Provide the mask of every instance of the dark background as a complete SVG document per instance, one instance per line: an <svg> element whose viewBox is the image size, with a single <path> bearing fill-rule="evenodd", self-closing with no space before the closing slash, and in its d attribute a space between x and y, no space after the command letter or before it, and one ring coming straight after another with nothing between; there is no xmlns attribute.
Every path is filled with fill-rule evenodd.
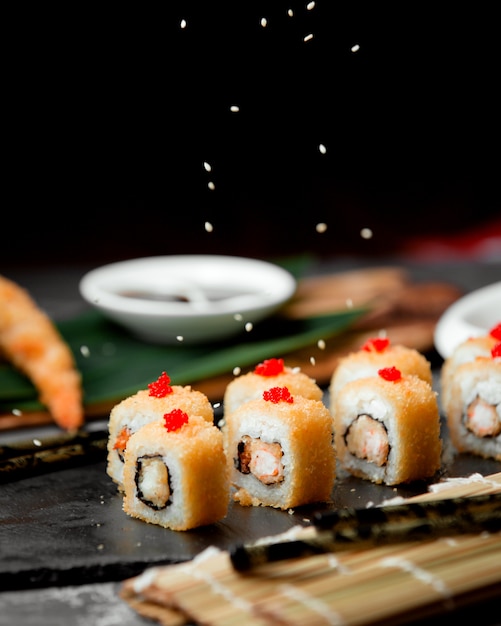
<svg viewBox="0 0 501 626"><path fill-rule="evenodd" d="M372 257L402 250L408 239L420 236L449 236L488 224L501 216L499 181L500 40L496 3L348 2L317 0L311 11L300 1L235 2L171 2L161 5L115 4L22 7L3 19L7 38L3 92L3 131L4 174L0 268L15 264L98 263L145 255L191 253L219 253L268 257L307 251L324 256L347 254ZM371 228L374 237L366 240L359 235L362 228ZM325 234L315 231L319 221L329 225ZM211 222L214 231L207 233L204 222ZM241 109L231 114L233 103Z"/></svg>

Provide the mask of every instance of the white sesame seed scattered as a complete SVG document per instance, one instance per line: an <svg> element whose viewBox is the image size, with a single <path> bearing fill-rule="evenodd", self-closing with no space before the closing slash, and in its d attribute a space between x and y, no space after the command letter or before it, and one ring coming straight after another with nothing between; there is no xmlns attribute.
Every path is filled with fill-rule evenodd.
<svg viewBox="0 0 501 626"><path fill-rule="evenodd" d="M253 329L253 325L252 322L247 322L245 325L245 329L248 333L249 332Z"/></svg>
<svg viewBox="0 0 501 626"><path fill-rule="evenodd" d="M13 415L20 416L22 415L22 411L19 409L13 409L12 412Z"/></svg>
<svg viewBox="0 0 501 626"><path fill-rule="evenodd" d="M353 308L354 304L353 305L353 300L351 298L347 298L346 300L346 304L347 308Z"/></svg>
<svg viewBox="0 0 501 626"><path fill-rule="evenodd" d="M310 1L306 6L307 10L311 10L315 7L315 3L314 1Z"/></svg>
<svg viewBox="0 0 501 626"><path fill-rule="evenodd" d="M322 233L326 232L327 228L327 224L322 222L316 225L316 230L318 233Z"/></svg>
<svg viewBox="0 0 501 626"><path fill-rule="evenodd" d="M220 428L224 427L226 422L224 418L222 418L217 422L217 426Z"/></svg>
<svg viewBox="0 0 501 626"><path fill-rule="evenodd" d="M42 443L39 439L34 438L33 440L33 444L38 447L39 447L43 444Z"/></svg>
<svg viewBox="0 0 501 626"><path fill-rule="evenodd" d="M288 9L287 13L289 17L292 17L293 15L294 14L292 9Z"/></svg>
<svg viewBox="0 0 501 626"><path fill-rule="evenodd" d="M177 337L176 335L176 339L178 342L182 342L184 341L184 337L182 335L178 335Z"/></svg>
<svg viewBox="0 0 501 626"><path fill-rule="evenodd" d="M301 371L301 370L300 366L297 366L292 369L293 373L297 373Z"/></svg>
<svg viewBox="0 0 501 626"><path fill-rule="evenodd" d="M324 350L326 348L326 344L324 340L322 339L320 339L317 343L317 345L320 350Z"/></svg>
<svg viewBox="0 0 501 626"><path fill-rule="evenodd" d="M214 190L215 189L215 185L214 182L210 181L208 183L208 187L210 190Z"/></svg>
<svg viewBox="0 0 501 626"><path fill-rule="evenodd" d="M262 17L260 23L262 27L266 27L267 25L267 20L264 16L263 19Z"/></svg>
<svg viewBox="0 0 501 626"><path fill-rule="evenodd" d="M315 365L316 363L315 357L311 356L310 359L310 363L311 365Z"/></svg>
<svg viewBox="0 0 501 626"><path fill-rule="evenodd" d="M230 107L230 111L235 113L240 111L240 110L239 106L235 105L233 105Z"/></svg>
<svg viewBox="0 0 501 626"><path fill-rule="evenodd" d="M80 346L80 351L83 357L88 357L90 356L90 350L87 345L84 345Z"/></svg>
<svg viewBox="0 0 501 626"><path fill-rule="evenodd" d="M360 45L358 44L356 44L352 46L351 49L352 52L356 52L360 49Z"/></svg>
<svg viewBox="0 0 501 626"><path fill-rule="evenodd" d="M103 550L104 548L104 544L99 544L97 547L98 550Z"/></svg>
<svg viewBox="0 0 501 626"><path fill-rule="evenodd" d="M208 162L204 161L203 165L205 170L208 172L210 172L212 169L211 165Z"/></svg>
<svg viewBox="0 0 501 626"><path fill-rule="evenodd" d="M318 148L321 154L326 154L327 150L325 145L323 144L319 144Z"/></svg>
<svg viewBox="0 0 501 626"><path fill-rule="evenodd" d="M369 228L363 228L360 232L361 237L365 239L369 239L372 238L373 234L371 229Z"/></svg>
<svg viewBox="0 0 501 626"><path fill-rule="evenodd" d="M305 42L310 41L312 38L313 40L313 34L311 33L307 35L303 38L304 43Z"/></svg>
<svg viewBox="0 0 501 626"><path fill-rule="evenodd" d="M238 376L241 372L241 368L237 366L233 369L233 374L234 376Z"/></svg>
<svg viewBox="0 0 501 626"><path fill-rule="evenodd" d="M238 313L235 313L234 316L233 316L236 321L242 321L243 319L243 318L242 314Z"/></svg>
<svg viewBox="0 0 501 626"><path fill-rule="evenodd" d="M213 404L213 408L216 409L220 407L221 405L221 403L219 402L217 402Z"/></svg>
<svg viewBox="0 0 501 626"><path fill-rule="evenodd" d="M209 221L205 222L205 230L208 232L212 232L213 230L213 226Z"/></svg>
<svg viewBox="0 0 501 626"><path fill-rule="evenodd" d="M183 29L186 28L187 24L187 21L184 19L182 19L180 23L180 27Z"/></svg>

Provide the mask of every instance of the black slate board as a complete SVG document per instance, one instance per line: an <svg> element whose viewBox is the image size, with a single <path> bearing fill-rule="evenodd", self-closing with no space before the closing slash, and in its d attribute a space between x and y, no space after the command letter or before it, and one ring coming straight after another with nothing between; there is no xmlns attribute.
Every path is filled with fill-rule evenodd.
<svg viewBox="0 0 501 626"><path fill-rule="evenodd" d="M283 532L298 524L307 524L314 512L336 507L365 507L370 502L378 504L397 495L407 497L426 491L428 484L420 483L396 488L373 484L338 472L332 504L300 507L291 512L262 507L245 507L232 503L227 517L216 524L184 532L175 532L131 518L122 511L122 496L106 473L106 463L104 459L85 465L48 473L0 485L0 590L22 589L54 585L70 585L121 580L139 573L151 565L190 560L210 544L225 549L266 536ZM501 463L466 455L453 456L447 453L443 476L468 476L476 472L486 475L501 472Z"/></svg>

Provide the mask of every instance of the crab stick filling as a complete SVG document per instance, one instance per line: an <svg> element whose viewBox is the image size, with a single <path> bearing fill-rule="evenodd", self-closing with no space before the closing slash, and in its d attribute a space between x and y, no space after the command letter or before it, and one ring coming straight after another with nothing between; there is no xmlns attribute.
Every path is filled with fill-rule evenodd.
<svg viewBox="0 0 501 626"><path fill-rule="evenodd" d="M501 419L499 407L494 406L477 396L471 404L467 408L464 417L466 428L478 437L495 437L501 433Z"/></svg>
<svg viewBox="0 0 501 626"><path fill-rule="evenodd" d="M383 423L366 414L361 414L351 423L345 435L346 446L349 452L360 459L364 459L379 466L385 465L388 459L389 449L388 433Z"/></svg>
<svg viewBox="0 0 501 626"><path fill-rule="evenodd" d="M236 461L236 466L239 471L244 474L252 474L264 484L271 485L283 481L284 477L284 469L282 461L283 452L280 444L276 442L271 443L265 442L258 438L253 438L247 435L244 435L238 445L238 458Z"/></svg>
<svg viewBox="0 0 501 626"><path fill-rule="evenodd" d="M135 480L137 491L137 497L145 504L153 509L158 510L165 508L170 502L171 492L169 481L169 473L163 459L160 455L146 456L138 457L136 464L136 473Z"/></svg>

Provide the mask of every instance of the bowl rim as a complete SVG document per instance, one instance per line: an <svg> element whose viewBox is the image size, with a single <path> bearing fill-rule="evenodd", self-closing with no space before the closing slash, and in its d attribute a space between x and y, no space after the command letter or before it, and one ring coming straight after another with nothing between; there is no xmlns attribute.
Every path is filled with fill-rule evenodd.
<svg viewBox="0 0 501 626"><path fill-rule="evenodd" d="M249 313L266 309L275 309L292 297L297 287L297 280L288 270L277 264L259 259L231 255L191 254L189 255L161 255L128 259L102 265L87 272L79 281L79 290L82 297L91 305L98 309L111 314L141 317L173 319L186 318L204 318L222 316L238 313ZM215 268L231 263L232 272L239 268L256 275L256 280L263 276L272 281L273 289L256 290L251 297L229 298L226 302L200 306L188 306L183 302L174 302L156 301L144 298L135 298L119 294L105 285L110 280L127 277L128 273L154 268L158 271L170 266L183 266L186 271L192 271L203 266L206 272L211 263Z"/></svg>
<svg viewBox="0 0 501 626"><path fill-rule="evenodd" d="M484 324L474 322L475 314L485 311L496 297L501 297L501 280L482 287L466 294L450 305L441 316L435 326L434 339L435 348L444 359L449 357L457 346L464 340L474 336L480 336L487 333L490 329ZM501 311L498 318L501 319Z"/></svg>

